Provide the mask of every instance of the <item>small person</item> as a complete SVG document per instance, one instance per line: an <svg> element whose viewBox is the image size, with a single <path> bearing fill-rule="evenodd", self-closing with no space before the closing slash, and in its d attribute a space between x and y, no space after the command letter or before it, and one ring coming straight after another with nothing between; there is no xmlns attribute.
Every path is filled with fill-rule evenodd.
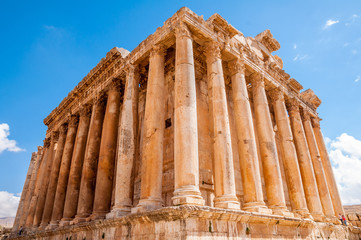
<svg viewBox="0 0 361 240"><path fill-rule="evenodd" d="M19 237L23 232L23 227L21 225L18 233Z"/></svg>
<svg viewBox="0 0 361 240"><path fill-rule="evenodd" d="M345 217L346 216L342 215L342 219L345 226L347 226L347 222Z"/></svg>

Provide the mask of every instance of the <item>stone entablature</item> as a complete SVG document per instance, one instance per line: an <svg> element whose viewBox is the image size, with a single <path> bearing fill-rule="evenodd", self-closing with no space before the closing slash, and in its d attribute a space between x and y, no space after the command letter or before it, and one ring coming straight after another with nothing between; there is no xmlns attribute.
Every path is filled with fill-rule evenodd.
<svg viewBox="0 0 361 240"><path fill-rule="evenodd" d="M304 87L282 69L282 59L271 54L280 47L268 29L254 38L246 37L230 25L219 15L215 14L206 21L186 8L182 8L130 53L124 49L113 48L44 121L48 128L43 146L32 157L13 230L23 225L28 232L34 231L44 237L52 230L61 229L69 230L68 225L80 226L84 222L90 222L89 226L96 227L98 219L116 219L139 214L154 215L160 208L172 206L184 206L196 209L208 216L203 210L206 205L216 213L218 208L236 212L228 216L241 219L251 213L259 214L260 222L268 222L268 218L295 218L303 224L318 222L334 226L340 224L336 216L344 212L322 134L316 109L321 102L312 90L299 91ZM177 220L168 219L169 228Z"/></svg>

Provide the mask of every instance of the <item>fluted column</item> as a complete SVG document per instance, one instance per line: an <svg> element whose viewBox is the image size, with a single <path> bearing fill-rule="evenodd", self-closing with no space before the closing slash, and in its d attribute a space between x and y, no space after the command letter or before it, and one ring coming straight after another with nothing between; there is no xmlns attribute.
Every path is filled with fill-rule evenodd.
<svg viewBox="0 0 361 240"><path fill-rule="evenodd" d="M311 124L310 115L305 109L302 113L302 119L306 137L312 161L318 189L324 213L326 217L331 218L335 216L331 198L322 164L320 154L317 145L313 130Z"/></svg>
<svg viewBox="0 0 361 240"><path fill-rule="evenodd" d="M108 97L104 120L101 141L97 173L95 194L94 201L92 219L103 218L109 212L110 208L113 185L114 165L115 161L117 137L118 133L118 126L120 107L121 94L120 89L120 79L114 79L108 92Z"/></svg>
<svg viewBox="0 0 361 240"><path fill-rule="evenodd" d="M56 190L59 174L61 161L65 143L67 128L67 124L65 124L60 127L60 133L58 142L52 166L47 193L41 224L42 228L48 225L51 219L52 211L53 209Z"/></svg>
<svg viewBox="0 0 361 240"><path fill-rule="evenodd" d="M217 43L213 42L207 44L206 55L208 81L211 85L212 97L213 122L214 152L214 167L213 171L214 177L214 186L215 194L214 205L215 207L239 209L240 208L240 204L236 196L235 180L234 175L233 158L228 111L227 106L227 102L223 72L221 54L220 49Z"/></svg>
<svg viewBox="0 0 361 240"><path fill-rule="evenodd" d="M310 217L309 211L308 211L302 183L295 145L294 145L292 132L286 107L283 92L278 88L271 90L271 98L273 105L277 127L279 134L280 138L281 152L283 158L283 162L287 184L293 212L302 216L303 217Z"/></svg>
<svg viewBox="0 0 361 240"><path fill-rule="evenodd" d="M185 25L180 25L176 30L176 48L175 71L175 80L174 123L174 163L175 189L172 200L174 205L204 205L204 201L201 196L199 188L199 169L198 146L197 113L195 76L192 39L191 34Z"/></svg>
<svg viewBox="0 0 361 240"><path fill-rule="evenodd" d="M302 124L302 122L299 110L299 102L295 99L290 99L287 103L288 110L297 154L305 195L308 208L312 216L315 221L323 221L323 212L319 194L315 177L313 167L305 134Z"/></svg>
<svg viewBox="0 0 361 240"><path fill-rule="evenodd" d="M44 165L46 157L47 156L50 145L50 139L49 137L44 140L43 151L41 156L39 169L35 179L35 183L34 192L32 196L30 201L29 208L25 223L25 228L29 228L33 226L34 217L36 209L36 206L40 189L41 189L41 177L43 173L44 169Z"/></svg>
<svg viewBox="0 0 361 240"><path fill-rule="evenodd" d="M325 175L327 181L328 187L330 193L333 206L335 212L335 216L338 216L338 214L344 215L345 214L338 190L336 182L334 176L330 160L328 154L327 150L322 133L320 127L319 119L317 118L312 118L311 120L314 133L319 151L320 153L322 165L324 169Z"/></svg>
<svg viewBox="0 0 361 240"><path fill-rule="evenodd" d="M151 51L149 59L149 68L144 119L144 133L143 144L142 167L141 186L140 201L136 208L131 209L132 212L141 212L156 209L162 207L163 203L162 196L162 184L163 162L163 146L165 122L164 121L165 112L164 89L164 62L165 50L162 46L156 45Z"/></svg>
<svg viewBox="0 0 361 240"><path fill-rule="evenodd" d="M86 104L81 107L80 112L79 123L76 137L74 147L71 164L68 183L65 200L64 207L63 216L61 220L60 225L67 225L75 217L77 209L78 200L80 185L82 168L87 140L90 121L91 108L92 107Z"/></svg>
<svg viewBox="0 0 361 240"><path fill-rule="evenodd" d="M75 223L85 221L87 217L91 215L93 207L94 193L96 180L97 166L100 148L102 130L105 110L105 96L100 95L94 102L90 125L88 137L83 166L78 205L76 218L74 220Z"/></svg>
<svg viewBox="0 0 361 240"><path fill-rule="evenodd" d="M28 191L24 202L23 211L19 224L19 226L20 226L24 227L26 223L26 219L29 212L29 208L32 197L34 195L34 191L36 183L36 179L39 169L42 155L43 147L39 146L38 145L38 150L36 154L36 158L35 163L32 174L31 179L29 185L29 191Z"/></svg>
<svg viewBox="0 0 361 240"><path fill-rule="evenodd" d="M124 97L122 109L120 127L118 130L118 150L115 189L114 205L112 211L106 216L109 218L119 217L126 214L130 213L131 211L133 197L132 182L132 173L136 150L136 132L137 134L138 105L139 74L135 72L139 69L130 64L126 70L126 81Z"/></svg>
<svg viewBox="0 0 361 240"><path fill-rule="evenodd" d="M26 177L22 192L21 196L17 210L16 216L14 222L12 229L12 231L17 231L20 225L20 220L25 211L24 212L25 198L29 191L29 186L31 179L32 174L33 172L36 159L36 153L34 152L33 151Z"/></svg>
<svg viewBox="0 0 361 240"><path fill-rule="evenodd" d="M244 204L242 207L243 210L257 212L269 213L272 211L266 208L263 197L261 181L257 176L257 171L259 171L256 162L258 162L257 149L251 110L245 77L245 67L244 62L240 59L236 59L229 63L229 67L231 72L232 92L236 127L238 140L238 148L240 159L239 158L241 172L243 192Z"/></svg>
<svg viewBox="0 0 361 240"><path fill-rule="evenodd" d="M69 176L70 167L73 153L74 145L75 140L77 131L78 121L79 120L77 115L71 115L68 125L68 129L63 152L60 169L58 181L56 191L55 198L52 215L50 224L49 228L53 228L57 227L63 215L64 205L67 188Z"/></svg>
<svg viewBox="0 0 361 240"><path fill-rule="evenodd" d="M275 135L270 114L267 98L265 90L263 76L257 73L253 73L251 76L252 91L254 103L254 108L258 137L264 176L268 203L268 207L272 209L274 214L289 215L286 205L285 200L280 169L275 140Z"/></svg>
<svg viewBox="0 0 361 240"><path fill-rule="evenodd" d="M38 226L40 225L42 219L47 192L51 170L52 164L54 157L54 148L56 143L57 143L59 137L59 133L60 132L56 131L51 133L51 141L49 149L46 158L44 158L44 171L42 172L42 176L40 176L40 183L41 181L40 189L37 202L36 210L35 212L33 226L37 227Z"/></svg>

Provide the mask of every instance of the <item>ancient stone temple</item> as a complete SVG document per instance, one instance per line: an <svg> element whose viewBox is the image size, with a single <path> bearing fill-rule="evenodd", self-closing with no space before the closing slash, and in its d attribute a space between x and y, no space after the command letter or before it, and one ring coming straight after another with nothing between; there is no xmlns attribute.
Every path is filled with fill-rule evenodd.
<svg viewBox="0 0 361 240"><path fill-rule="evenodd" d="M207 20L183 7L131 52L114 47L43 121L48 128L43 145L32 156L13 229L12 239L141 239L296 238L359 238L360 228L341 226L337 216L344 213L322 134L317 109L321 102L311 89L301 92L303 86L284 71L281 58L273 53L281 47L268 29L254 37L246 37L216 13ZM25 232L20 236L16 236L20 228Z"/></svg>

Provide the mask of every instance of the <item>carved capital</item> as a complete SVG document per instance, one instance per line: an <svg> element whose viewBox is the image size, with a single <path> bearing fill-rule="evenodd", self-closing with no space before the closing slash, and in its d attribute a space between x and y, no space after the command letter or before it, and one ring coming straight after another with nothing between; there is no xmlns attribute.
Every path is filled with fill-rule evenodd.
<svg viewBox="0 0 361 240"><path fill-rule="evenodd" d="M286 106L288 111L291 117L292 116L295 114L299 113L299 103L297 99L293 98L291 99L290 99L286 102Z"/></svg>
<svg viewBox="0 0 361 240"><path fill-rule="evenodd" d="M311 119L312 127L315 128L320 128L320 119L318 118L312 117Z"/></svg>
<svg viewBox="0 0 361 240"><path fill-rule="evenodd" d="M80 117L89 117L91 114L91 107L93 107L89 104L85 104L81 106L79 113Z"/></svg>
<svg viewBox="0 0 361 240"><path fill-rule="evenodd" d="M305 121L310 121L310 114L307 110L303 109L302 110L300 113L301 113L302 120Z"/></svg>
<svg viewBox="0 0 361 240"><path fill-rule="evenodd" d="M233 75L237 73L240 73L244 74L245 70L245 66L244 61L239 58L236 58L238 59L229 62L228 65L232 76Z"/></svg>
<svg viewBox="0 0 361 240"><path fill-rule="evenodd" d="M188 28L185 23L181 22L175 27L175 32L176 38L187 37L192 39L191 33L189 29Z"/></svg>
<svg viewBox="0 0 361 240"><path fill-rule="evenodd" d="M109 86L109 91L115 91L119 92L121 89L121 79L117 78L113 78Z"/></svg>
<svg viewBox="0 0 361 240"><path fill-rule="evenodd" d="M216 58L221 58L221 53L220 44L216 42L212 41L205 43L205 51L206 57L211 59Z"/></svg>
<svg viewBox="0 0 361 240"><path fill-rule="evenodd" d="M49 148L50 147L50 143L51 139L50 137L46 138L45 138L43 142L44 144L44 148Z"/></svg>
<svg viewBox="0 0 361 240"><path fill-rule="evenodd" d="M79 119L78 115L71 115L69 118L69 122L68 126L71 127L77 127L79 120Z"/></svg>
<svg viewBox="0 0 361 240"><path fill-rule="evenodd" d="M38 146L37 148L38 152L38 154L41 154L43 149L43 147L42 146Z"/></svg>
<svg viewBox="0 0 361 240"><path fill-rule="evenodd" d="M65 135L67 133L68 125L69 124L65 123L61 125L59 129L59 131L61 135Z"/></svg>
<svg viewBox="0 0 361 240"><path fill-rule="evenodd" d="M270 89L269 94L270 98L272 102L280 101L284 101L284 95L283 91L279 88L275 88L271 90Z"/></svg>
<svg viewBox="0 0 361 240"><path fill-rule="evenodd" d="M51 141L57 142L59 138L59 131L53 131L51 135Z"/></svg>
<svg viewBox="0 0 361 240"><path fill-rule="evenodd" d="M93 100L93 103L95 106L104 107L106 102L106 94L103 92L102 92L98 94L97 95Z"/></svg>
<svg viewBox="0 0 361 240"><path fill-rule="evenodd" d="M150 57L153 57L158 55L163 56L166 54L166 50L165 46L161 44L156 44L158 45L155 45L152 49L150 53Z"/></svg>
<svg viewBox="0 0 361 240"><path fill-rule="evenodd" d="M253 88L264 87L264 76L261 74L257 73L253 73L250 77L251 84Z"/></svg>
<svg viewBox="0 0 361 240"><path fill-rule="evenodd" d="M134 74L135 72L136 66L132 64L127 64L127 65L124 70L126 73L128 77L130 74Z"/></svg>

